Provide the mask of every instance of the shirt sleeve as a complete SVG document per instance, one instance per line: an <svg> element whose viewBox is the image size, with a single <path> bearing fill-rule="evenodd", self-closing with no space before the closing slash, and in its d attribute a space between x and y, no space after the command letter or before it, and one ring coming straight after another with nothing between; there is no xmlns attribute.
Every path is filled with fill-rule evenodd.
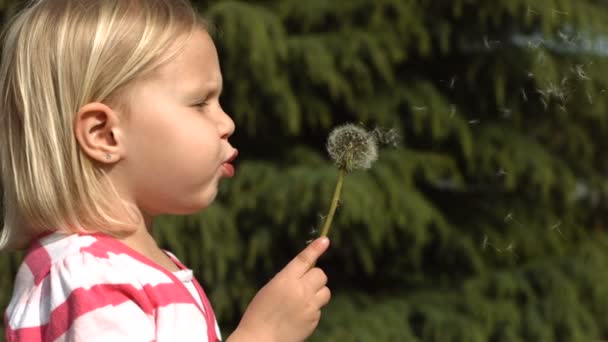
<svg viewBox="0 0 608 342"><path fill-rule="evenodd" d="M116 262L88 254L83 253L66 257L52 265L49 274L41 280L22 307L23 317L29 317L30 324L33 317L39 317L39 325L26 324L20 329L12 330L10 341L63 341L67 342L94 341L155 341L155 330L152 306L141 285L127 267L117 267Z"/></svg>
<svg viewBox="0 0 608 342"><path fill-rule="evenodd" d="M118 265L116 260L102 258L86 254L78 254L64 260L55 267L55 275L50 277L52 311L49 328L52 332L49 336L49 342L57 339L61 341L151 341L155 339L153 309L141 284L137 281L128 267Z"/></svg>

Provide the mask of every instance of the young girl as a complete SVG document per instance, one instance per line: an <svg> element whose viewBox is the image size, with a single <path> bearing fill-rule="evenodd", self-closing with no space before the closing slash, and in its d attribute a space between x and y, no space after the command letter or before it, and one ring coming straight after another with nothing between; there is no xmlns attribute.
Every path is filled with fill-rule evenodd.
<svg viewBox="0 0 608 342"><path fill-rule="evenodd" d="M158 247L150 233L154 217L161 214L192 214L212 204L220 181L235 174L231 163L238 154L228 141L236 127L219 103L223 83L217 53L206 26L186 0L34 0L13 19L5 33L0 78L0 156L3 196L4 222L0 238L0 249L29 248L17 276L13 296L5 315L7 341L217 341L221 337L211 305L192 273L173 256ZM302 341L312 333L320 318L320 309L331 299L323 270L312 266L328 246L328 239L317 239L280 271L253 299L229 341Z"/></svg>

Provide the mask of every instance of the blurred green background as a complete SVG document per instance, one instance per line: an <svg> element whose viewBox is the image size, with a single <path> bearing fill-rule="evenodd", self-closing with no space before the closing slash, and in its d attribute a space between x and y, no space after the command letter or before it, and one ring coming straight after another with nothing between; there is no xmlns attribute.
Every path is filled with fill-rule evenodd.
<svg viewBox="0 0 608 342"><path fill-rule="evenodd" d="M399 130L401 146L383 150L372 170L347 175L331 235L332 247L318 264L327 272L333 296L311 341L608 341L608 239L607 235L608 161L606 154L608 127L608 31L608 3L598 0L365 0L336 1L318 0L251 1L194 1L199 9L219 28L216 37L225 80L223 104L238 126L232 142L240 151L236 178L223 182L218 202L197 216L160 218L155 231L160 242L191 266L210 295L225 337L230 334L251 297L313 237L329 205L337 172L324 151L327 135L334 126L347 122ZM6 307L20 255L0 255L0 307ZM15 1L0 1L4 20L13 13Z"/></svg>

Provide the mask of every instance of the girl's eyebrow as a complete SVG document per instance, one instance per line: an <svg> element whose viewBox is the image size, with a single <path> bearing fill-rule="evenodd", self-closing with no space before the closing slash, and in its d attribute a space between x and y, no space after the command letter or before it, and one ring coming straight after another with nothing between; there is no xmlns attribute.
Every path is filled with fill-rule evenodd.
<svg viewBox="0 0 608 342"><path fill-rule="evenodd" d="M206 93L214 95L221 96L223 89L223 83L221 80L218 82L211 82L206 85L201 85L200 89L204 91Z"/></svg>
<svg viewBox="0 0 608 342"><path fill-rule="evenodd" d="M194 83L190 86L186 86L185 90L187 94L190 94L194 96L210 95L214 95L221 96L223 89L223 82L201 82L203 81Z"/></svg>

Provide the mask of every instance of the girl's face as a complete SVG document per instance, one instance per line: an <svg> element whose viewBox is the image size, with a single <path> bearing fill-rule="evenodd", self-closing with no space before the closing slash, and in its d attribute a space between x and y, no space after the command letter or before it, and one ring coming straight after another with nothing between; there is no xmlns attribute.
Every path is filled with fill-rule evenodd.
<svg viewBox="0 0 608 342"><path fill-rule="evenodd" d="M217 193L218 183L222 177L231 177L233 173L232 166L226 164L237 155L227 140L235 130L234 122L222 109L219 100L222 89L222 79L217 52L211 38L202 30L197 30L180 53L168 63L164 65L152 76L134 85L130 92L130 112L125 124L125 134L126 154L123 161L123 179L135 203L143 213L152 216L165 213L178 214L190 214L207 207L214 199Z"/></svg>

